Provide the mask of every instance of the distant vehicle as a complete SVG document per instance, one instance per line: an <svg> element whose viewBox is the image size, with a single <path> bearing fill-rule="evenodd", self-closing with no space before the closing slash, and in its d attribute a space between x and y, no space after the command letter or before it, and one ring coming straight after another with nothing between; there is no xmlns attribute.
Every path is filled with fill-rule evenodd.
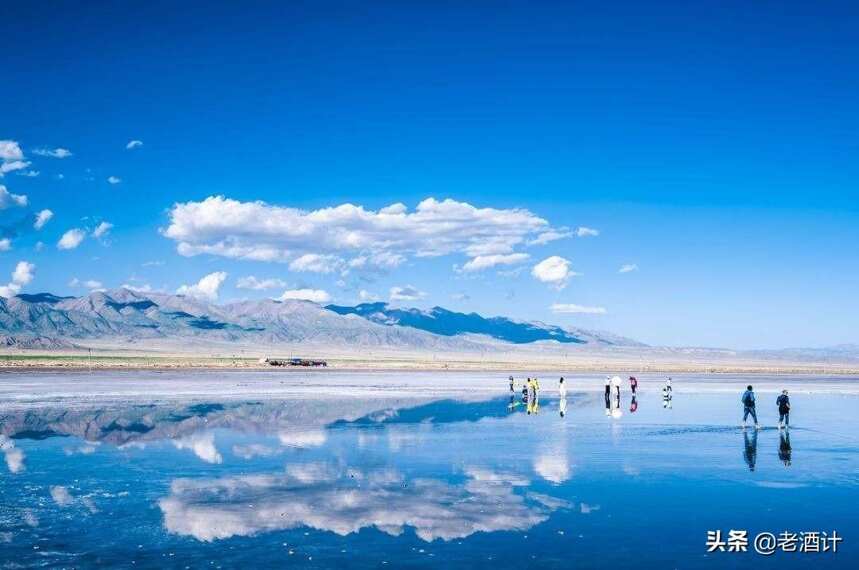
<svg viewBox="0 0 859 570"><path fill-rule="evenodd" d="M278 359L263 358L258 361L262 364L268 364L271 366L292 366L315 367L327 367L327 361L323 360L304 359L300 358Z"/></svg>

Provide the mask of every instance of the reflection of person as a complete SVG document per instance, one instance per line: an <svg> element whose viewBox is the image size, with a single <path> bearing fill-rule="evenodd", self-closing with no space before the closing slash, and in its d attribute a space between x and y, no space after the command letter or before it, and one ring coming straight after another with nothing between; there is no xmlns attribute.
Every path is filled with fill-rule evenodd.
<svg viewBox="0 0 859 570"><path fill-rule="evenodd" d="M756 410L755 395L752 386L748 385L746 390L743 394L741 400L744 406L743 423L743 427L746 427L746 423L749 415L751 415L755 424L755 429L760 427L756 414Z"/></svg>
<svg viewBox="0 0 859 570"><path fill-rule="evenodd" d="M672 397L671 392L668 386L664 386L662 391L663 401L663 408L672 408Z"/></svg>
<svg viewBox="0 0 859 570"><path fill-rule="evenodd" d="M509 384L510 392L513 393L515 392L515 384L513 376L511 375L509 378Z"/></svg>
<svg viewBox="0 0 859 570"><path fill-rule="evenodd" d="M635 396L637 389L638 383L637 379L633 376L630 376L629 378L631 391L633 395L634 396Z"/></svg>
<svg viewBox="0 0 859 570"><path fill-rule="evenodd" d="M786 467L790 466L792 461L792 450L790 442L790 436L788 430L784 430L779 432L780 437L779 450L778 454L779 458Z"/></svg>
<svg viewBox="0 0 859 570"><path fill-rule="evenodd" d="M779 417L779 429L789 427L789 415L791 406L787 390L783 390L781 395L777 398L776 402L778 407Z"/></svg>
<svg viewBox="0 0 859 570"><path fill-rule="evenodd" d="M561 377L559 383L559 395L562 399L566 397L567 392L563 377Z"/></svg>
<svg viewBox="0 0 859 570"><path fill-rule="evenodd" d="M751 472L755 470L757 446L757 430L751 432L751 438L748 431L743 431L744 439L744 458Z"/></svg>
<svg viewBox="0 0 859 570"><path fill-rule="evenodd" d="M611 392L611 379L608 375L605 378L605 398L606 408L608 408L610 404Z"/></svg>
<svg viewBox="0 0 859 570"><path fill-rule="evenodd" d="M535 401L537 400L539 396L539 392L540 388L538 380L535 376L532 380L532 396Z"/></svg>
<svg viewBox="0 0 859 570"><path fill-rule="evenodd" d="M527 404L527 403L529 399L529 387L528 385L530 381L530 379L523 384L522 393L522 402Z"/></svg>
<svg viewBox="0 0 859 570"><path fill-rule="evenodd" d="M638 404L637 399L635 395L633 395L631 400L630 409L629 408L630 413L635 413L637 410Z"/></svg>
<svg viewBox="0 0 859 570"><path fill-rule="evenodd" d="M567 401L565 396L563 396L560 400L559 405L560 417L564 417L566 413L567 407Z"/></svg>

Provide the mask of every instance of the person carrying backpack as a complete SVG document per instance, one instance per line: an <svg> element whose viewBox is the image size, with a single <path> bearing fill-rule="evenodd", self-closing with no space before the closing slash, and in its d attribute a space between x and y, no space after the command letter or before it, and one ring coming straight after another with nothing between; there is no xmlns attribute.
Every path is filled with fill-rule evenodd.
<svg viewBox="0 0 859 570"><path fill-rule="evenodd" d="M748 385L746 390L743 394L741 400L744 406L743 427L746 427L747 418L750 414L754 421L756 430L760 428L756 414L755 401L755 395L752 386Z"/></svg>
<svg viewBox="0 0 859 570"><path fill-rule="evenodd" d="M778 407L779 415L779 429L789 427L790 402L787 390L783 390L780 396L777 398L776 403Z"/></svg>

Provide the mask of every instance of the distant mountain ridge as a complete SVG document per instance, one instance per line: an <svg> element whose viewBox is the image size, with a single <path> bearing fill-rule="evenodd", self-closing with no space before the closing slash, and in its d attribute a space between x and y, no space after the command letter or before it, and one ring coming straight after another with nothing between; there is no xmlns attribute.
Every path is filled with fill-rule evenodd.
<svg viewBox="0 0 859 570"><path fill-rule="evenodd" d="M526 344L539 341L556 341L560 343L640 346L633 341L610 335L535 323L522 323L501 317L487 319L476 314L457 313L438 307L427 312L414 309L394 309L382 304L359 305L355 307L323 306L307 301L268 299L230 303L221 305L181 295L137 292L125 289L94 293L80 297L63 297L48 293L22 294L9 298L0 298L0 337L5 345L23 348L62 348L97 340L125 343L162 339L259 345L275 345L283 343L313 343L319 345L465 351L480 351L500 343Z"/></svg>
<svg viewBox="0 0 859 570"><path fill-rule="evenodd" d="M393 307L383 301L349 306L327 305L326 308L342 315L356 315L380 324L405 326L427 331L437 335L452 336L467 334L485 335L499 340L516 344L527 344L532 342L553 340L560 343L583 344L595 343L605 345L641 346L640 343L618 336L579 329L568 329L535 321L529 322L518 321L504 317L484 317L476 313L459 313L437 306L427 310Z"/></svg>

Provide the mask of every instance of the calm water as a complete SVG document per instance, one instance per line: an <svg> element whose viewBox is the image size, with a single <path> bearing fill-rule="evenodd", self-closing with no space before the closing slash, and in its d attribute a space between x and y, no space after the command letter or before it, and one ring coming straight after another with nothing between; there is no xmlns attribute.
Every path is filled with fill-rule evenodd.
<svg viewBox="0 0 859 570"><path fill-rule="evenodd" d="M760 394L761 432L743 431L737 427L739 392L685 393L679 388L667 408L658 389L644 389L633 413L628 392L622 398L619 417L607 416L602 393L575 391L567 396L565 418L545 381L538 414L528 414L522 404L511 409L501 381L498 394L391 398L344 397L176 402L77 402L74 406L0 407L0 567L250 567L292 566L313 568L510 567L636 567L647 568L798 567L812 562L827 567L856 567L859 554L859 435L855 418L859 396L837 393L793 394L793 425L787 437L775 429L774 394ZM843 538L836 553L706 553L707 530L746 529L752 537L762 531L837 531Z"/></svg>

